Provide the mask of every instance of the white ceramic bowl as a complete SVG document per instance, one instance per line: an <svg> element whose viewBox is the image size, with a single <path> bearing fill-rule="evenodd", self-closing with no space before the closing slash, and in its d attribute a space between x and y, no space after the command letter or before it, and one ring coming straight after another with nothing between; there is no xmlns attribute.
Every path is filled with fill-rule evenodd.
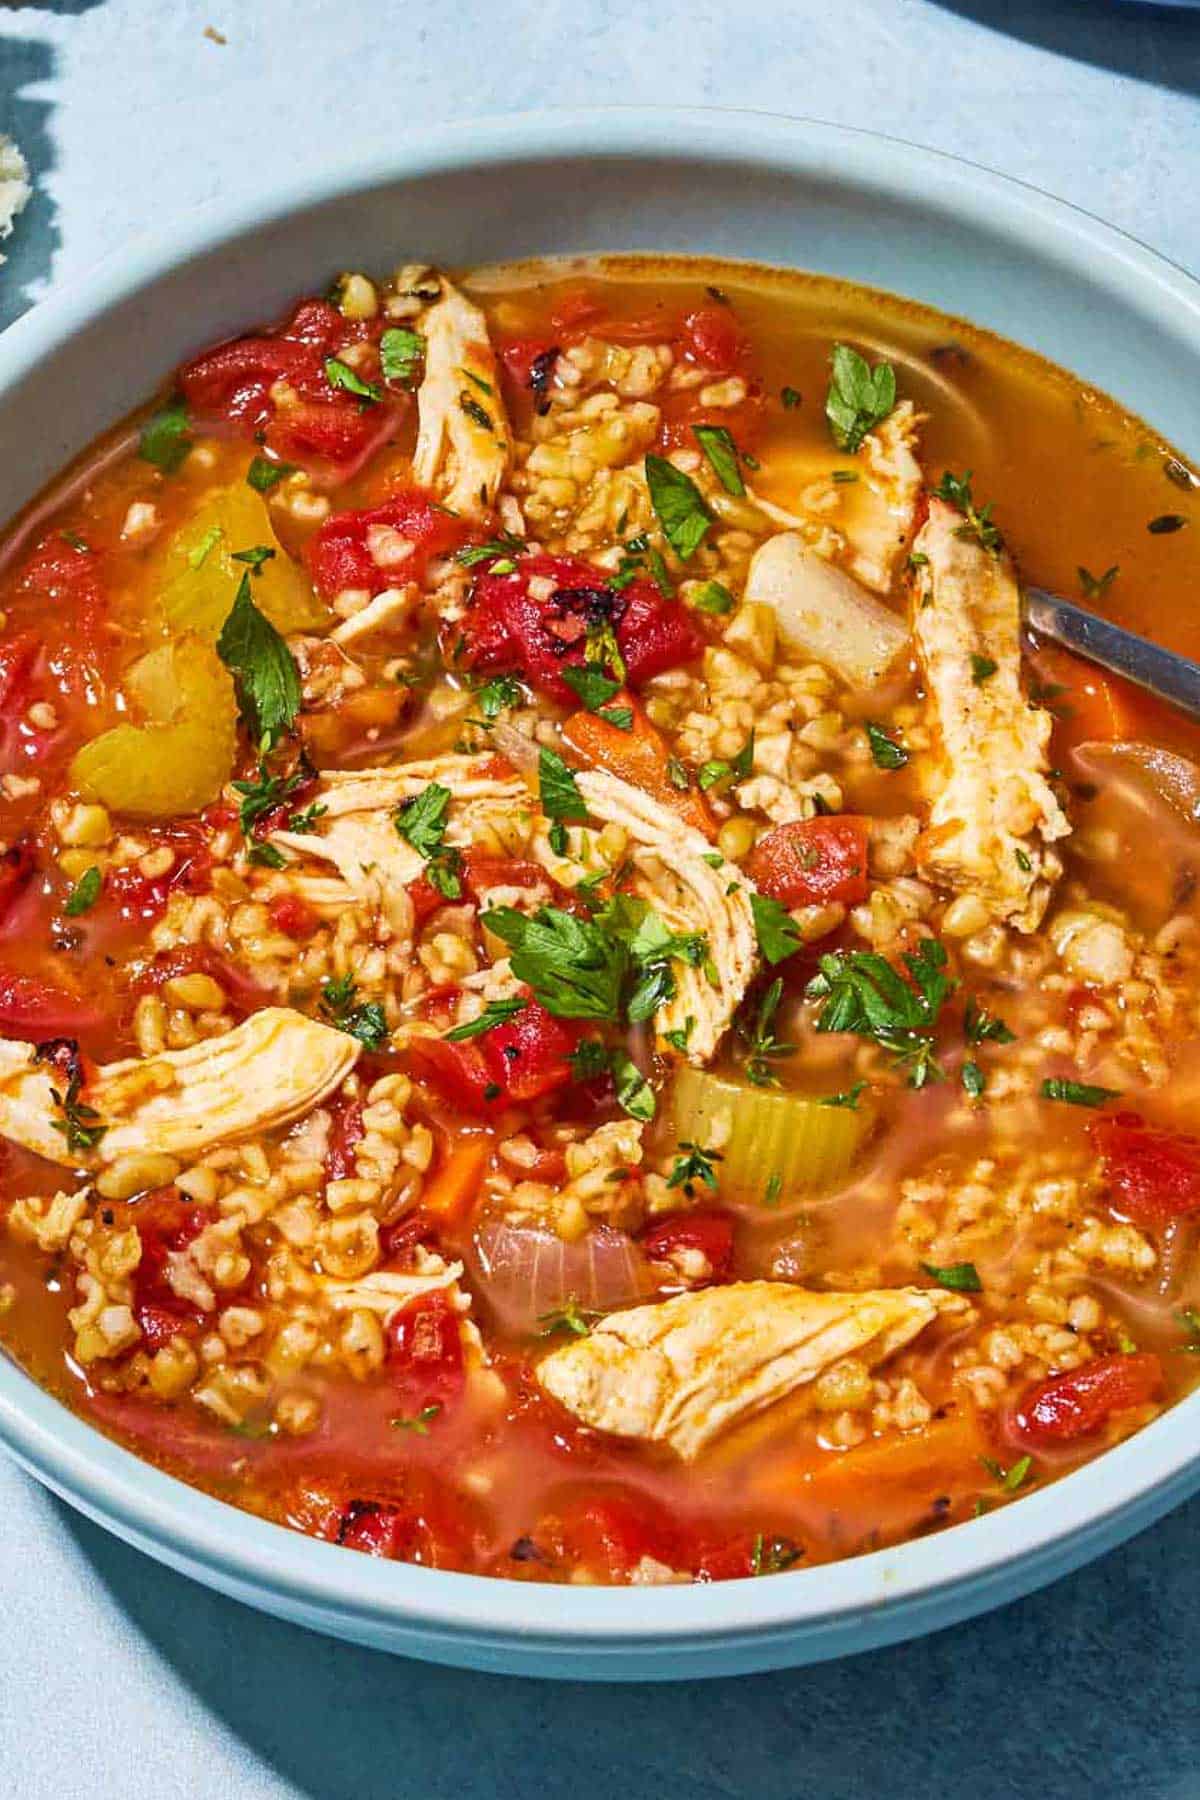
<svg viewBox="0 0 1200 1800"><path fill-rule="evenodd" d="M1141 246L1079 211L964 163L865 133L753 114L611 110L492 120L434 131L365 152L263 197L252 192L171 223L35 309L0 338L0 519L6 518L89 440L140 401L174 363L208 343L271 316L338 267L383 267L414 255L452 266L549 252L644 250L720 254L822 271L898 291L993 328L1057 360L1134 408L1194 458L1200 455L1200 285ZM1029 1591L1109 1548L1200 1488L1200 1393L1101 1459L991 1515L931 1537L827 1567L760 1580L648 1590L580 1589L507 1582L375 1561L256 1520L158 1472L92 1430L0 1357L0 1439L25 1466L79 1509L154 1557L252 1605L348 1639L447 1663L560 1677L666 1679L749 1671L853 1652L949 1624Z"/></svg>

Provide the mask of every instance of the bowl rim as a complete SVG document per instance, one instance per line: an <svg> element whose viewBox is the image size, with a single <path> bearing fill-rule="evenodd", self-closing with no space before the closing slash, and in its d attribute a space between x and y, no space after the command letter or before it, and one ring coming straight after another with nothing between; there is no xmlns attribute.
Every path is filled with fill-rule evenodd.
<svg viewBox="0 0 1200 1800"><path fill-rule="evenodd" d="M1133 1437L1013 1506L926 1537L766 1582L749 1579L640 1589L572 1587L566 1608L558 1586L438 1570L356 1556L241 1511L161 1471L85 1422L0 1352L0 1441L25 1467L81 1511L163 1561L255 1602L269 1596L318 1624L332 1620L418 1647L481 1642L553 1647L579 1658L638 1647L745 1643L841 1625L848 1650L889 1635L878 1623L936 1603L950 1588L975 1596L952 1616L1015 1596L1161 1514L1200 1484L1200 1391L1181 1402ZM187 210L165 232L138 236L0 332L0 395L90 321L196 256L350 192L361 193L409 179L528 159L659 157L681 163L758 161L783 172L834 179L847 188L868 187L986 222L1033 250L1054 254L1091 282L1126 296L1132 284L1145 315L1177 332L1186 321L1200 353L1200 283L1173 262L1077 206L961 158L859 128L742 109L613 106L509 114L454 122L351 148L318 169L302 169L253 197L239 195ZM719 117L721 133L697 137L696 115ZM868 1616L877 1621L873 1636L850 1635Z"/></svg>

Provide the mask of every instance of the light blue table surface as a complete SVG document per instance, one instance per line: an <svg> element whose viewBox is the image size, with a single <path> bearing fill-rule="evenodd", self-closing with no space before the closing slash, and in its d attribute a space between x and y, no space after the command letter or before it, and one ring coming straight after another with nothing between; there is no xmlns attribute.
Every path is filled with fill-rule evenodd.
<svg viewBox="0 0 1200 1800"><path fill-rule="evenodd" d="M1004 1795L1191 1800L1200 1793L1200 1500L1085 1572L988 1618L911 1645L816 1669L685 1688L559 1688L439 1670L349 1648L264 1619L170 1574L113 1541L0 1461L0 1793L8 1800L183 1800L189 1797L528 1797L539 1800L618 1793L629 1800L745 1796L907 1800L944 1790L982 1800ZM275 177L363 134L475 113L605 101L752 106L870 126L960 153L1077 201L1200 271L1200 16L1059 0L788 0L456 0L49 0L43 7L0 0L0 127L24 145L39 187L0 273L0 327L53 288L86 281L94 261L178 207Z"/></svg>

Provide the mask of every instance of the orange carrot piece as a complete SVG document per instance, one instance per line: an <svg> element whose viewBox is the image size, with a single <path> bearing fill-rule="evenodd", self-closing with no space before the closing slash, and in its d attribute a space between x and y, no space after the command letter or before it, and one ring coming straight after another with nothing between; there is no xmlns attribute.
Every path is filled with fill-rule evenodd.
<svg viewBox="0 0 1200 1800"><path fill-rule="evenodd" d="M1033 688L1033 695L1056 716L1055 743L1065 748L1089 741L1115 742L1155 735L1154 714L1159 705L1127 680L1098 670L1058 646L1041 646L1033 660L1037 681Z"/></svg>
<svg viewBox="0 0 1200 1800"><path fill-rule="evenodd" d="M421 1197L420 1208L423 1213L445 1224L456 1224L465 1214L478 1192L492 1149L491 1141L482 1137L469 1137L462 1140L450 1150L442 1164L425 1188Z"/></svg>
<svg viewBox="0 0 1200 1800"><path fill-rule="evenodd" d="M623 690L608 703L608 709L627 708L633 713L632 729L624 731L596 713L581 711L569 716L562 728L563 741L583 760L637 787L667 807L713 842L718 829L704 795L692 784L680 789L670 778L670 754L666 744L637 701Z"/></svg>

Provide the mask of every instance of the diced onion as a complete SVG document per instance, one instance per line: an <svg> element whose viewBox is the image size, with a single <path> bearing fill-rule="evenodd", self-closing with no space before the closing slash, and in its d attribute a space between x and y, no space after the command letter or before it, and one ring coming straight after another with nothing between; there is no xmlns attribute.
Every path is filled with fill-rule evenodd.
<svg viewBox="0 0 1200 1800"><path fill-rule="evenodd" d="M722 1203L759 1212L765 1203L782 1206L830 1190L849 1173L874 1124L874 1114L866 1095L861 1095L855 1108L831 1106L821 1099L777 1089L763 1089L685 1065L676 1075L670 1103L673 1128L678 1140L721 1151L722 1160L717 1165Z"/></svg>
<svg viewBox="0 0 1200 1800"><path fill-rule="evenodd" d="M789 650L802 653L834 670L852 685L870 687L881 682L908 642L907 623L871 595L846 572L822 558L797 533L783 532L768 539L754 554L746 581L745 600L770 607L776 617L779 637Z"/></svg>
<svg viewBox="0 0 1200 1800"><path fill-rule="evenodd" d="M479 1225L466 1256L473 1292L493 1314L500 1329L514 1335L535 1335L548 1317L573 1304L585 1313L609 1311L639 1302L657 1287L644 1259L628 1235L602 1224L570 1243L544 1228L491 1220Z"/></svg>

